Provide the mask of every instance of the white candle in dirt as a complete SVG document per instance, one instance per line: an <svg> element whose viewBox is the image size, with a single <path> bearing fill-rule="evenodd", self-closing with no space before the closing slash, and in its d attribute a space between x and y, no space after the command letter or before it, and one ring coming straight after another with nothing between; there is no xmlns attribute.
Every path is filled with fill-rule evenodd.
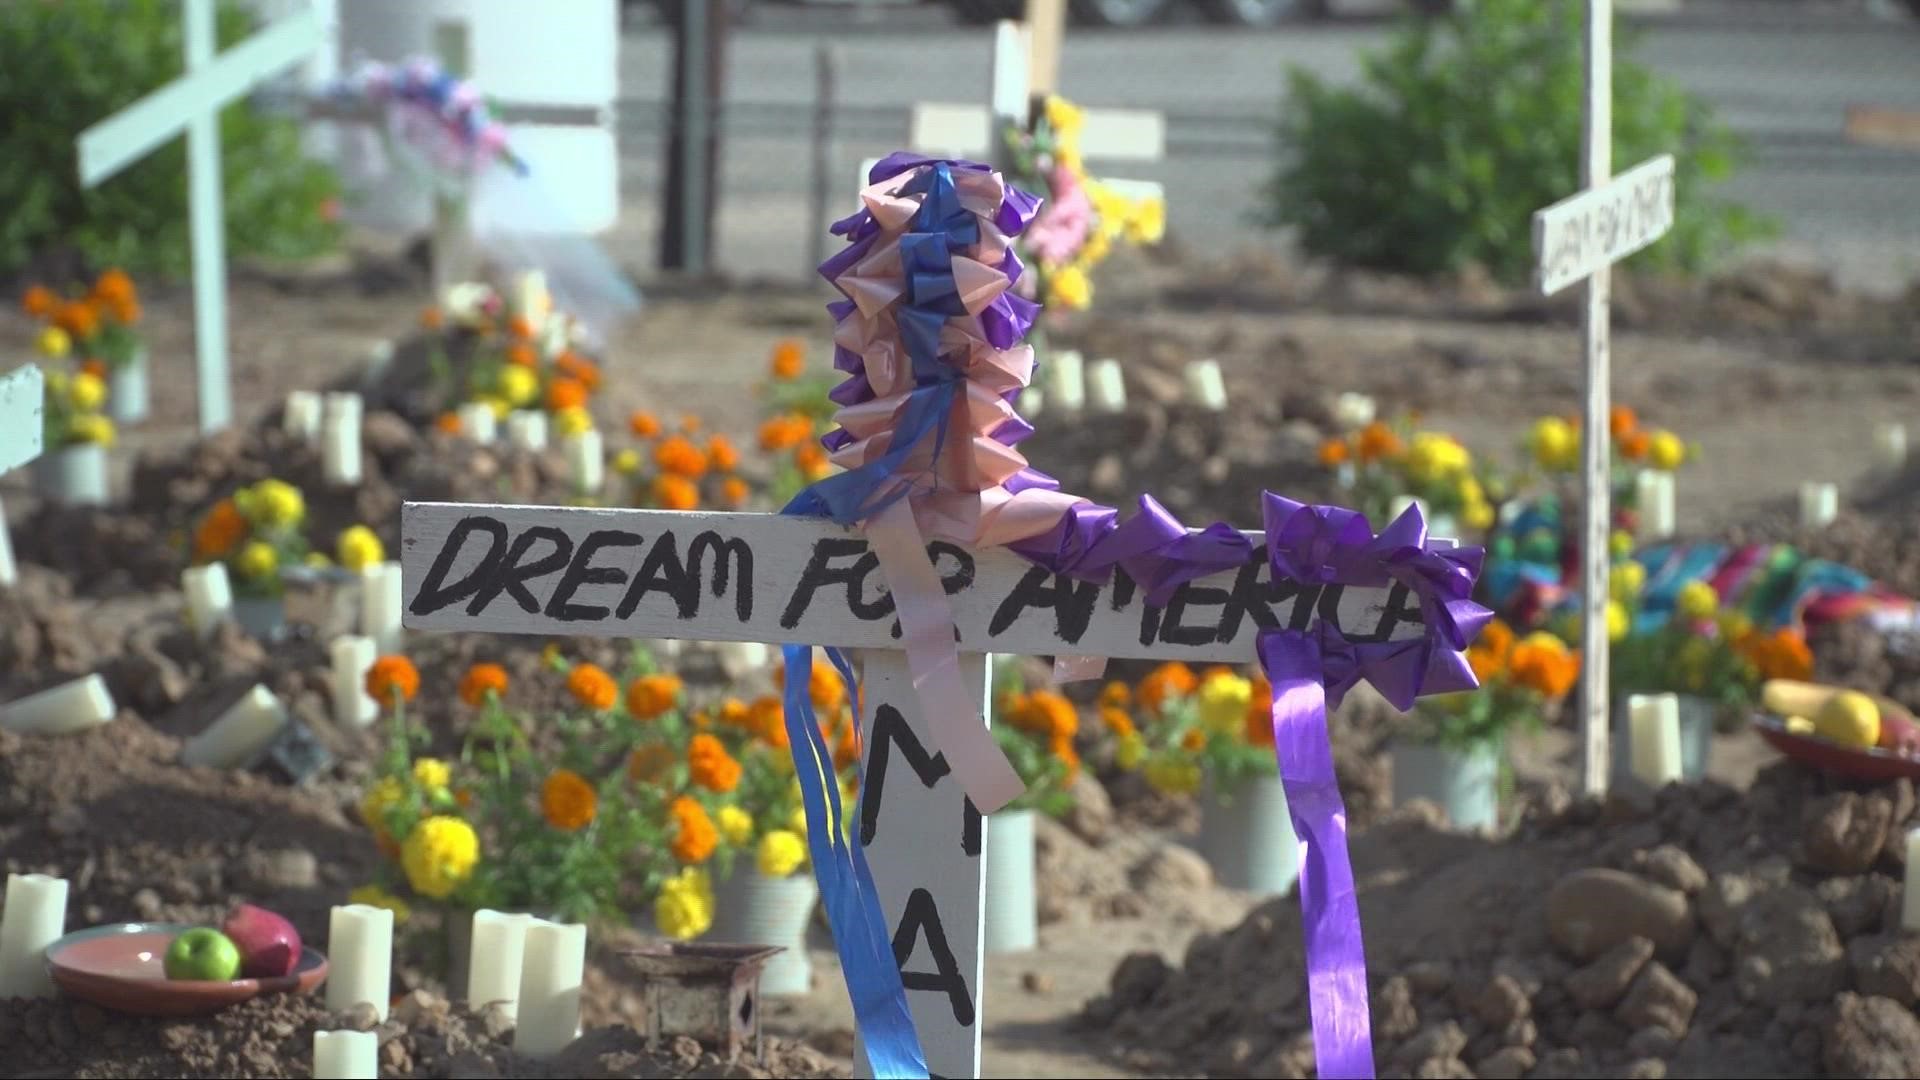
<svg viewBox="0 0 1920 1080"><path fill-rule="evenodd" d="M316 1080L378 1080L377 1056L378 1048L378 1033L347 1030L335 1031L315 1031L314 1036L314 1056L312 1075Z"/></svg>
<svg viewBox="0 0 1920 1080"><path fill-rule="evenodd" d="M1419 507L1423 520L1431 522L1431 518L1427 505L1420 497L1402 494L1393 497L1390 503L1388 518L1389 523L1398 519L1410 507Z"/></svg>
<svg viewBox="0 0 1920 1080"><path fill-rule="evenodd" d="M516 1016L521 985L526 937L532 918L525 914L480 910L472 916L466 999L472 1010L481 1011L491 1004L500 1004L509 1017Z"/></svg>
<svg viewBox="0 0 1920 1080"><path fill-rule="evenodd" d="M4 507L0 505L0 587L10 587L18 583L18 573L4 511Z"/></svg>
<svg viewBox="0 0 1920 1080"><path fill-rule="evenodd" d="M1649 786L1658 788L1681 778L1682 761L1677 697L1672 694L1630 695L1629 700L1631 768L1634 775Z"/></svg>
<svg viewBox="0 0 1920 1080"><path fill-rule="evenodd" d="M283 431L310 444L319 438L322 428L323 400L320 394L313 391L297 390L288 394L283 411Z"/></svg>
<svg viewBox="0 0 1920 1080"><path fill-rule="evenodd" d="M1636 475L1636 500L1640 538L1647 540L1661 540L1671 537L1675 530L1675 506L1673 477L1671 473L1654 470L1641 470Z"/></svg>
<svg viewBox="0 0 1920 1080"><path fill-rule="evenodd" d="M1905 874L1903 882L1902 915L1902 930L1909 932L1920 932L1920 827L1907 832L1905 851Z"/></svg>
<svg viewBox="0 0 1920 1080"><path fill-rule="evenodd" d="M91 674L0 706L0 729L22 734L70 734L103 724L112 719L116 712L115 702L103 678L97 674Z"/></svg>
<svg viewBox="0 0 1920 1080"><path fill-rule="evenodd" d="M1227 402L1223 376L1219 363L1211 358L1188 363L1184 371L1188 403L1208 411L1219 412L1225 410Z"/></svg>
<svg viewBox="0 0 1920 1080"><path fill-rule="evenodd" d="M212 636L221 622L232 616L233 600L230 579L224 563L216 562L205 566L187 568L182 574L182 586L185 595L189 627L202 639Z"/></svg>
<svg viewBox="0 0 1920 1080"><path fill-rule="evenodd" d="M1808 482L1801 485L1799 498L1801 524L1808 528L1821 528L1832 523L1837 516L1838 502L1837 486L1831 483Z"/></svg>
<svg viewBox="0 0 1920 1080"><path fill-rule="evenodd" d="M1901 470L1905 468L1907 460L1907 433L1904 425L1896 422L1878 424L1875 433L1875 447L1877 460L1882 467L1892 470Z"/></svg>
<svg viewBox="0 0 1920 1080"><path fill-rule="evenodd" d="M8 874L4 908L0 908L0 999L19 997L52 997L55 990L45 969L45 949L63 935L68 895L68 883L61 879L39 874Z"/></svg>
<svg viewBox="0 0 1920 1080"><path fill-rule="evenodd" d="M379 704L366 692L366 675L377 658L378 650L374 638L358 635L343 635L330 642L332 693L335 724L346 731L369 725L379 714Z"/></svg>
<svg viewBox="0 0 1920 1080"><path fill-rule="evenodd" d="M566 452L571 480L574 490L581 495L597 495L603 486L605 461L602 438L598 430L589 430L567 438Z"/></svg>
<svg viewBox="0 0 1920 1080"><path fill-rule="evenodd" d="M329 394L322 432L322 455L323 477L327 484L337 487L352 486L361 483L362 474L361 432L362 422L362 400L355 394Z"/></svg>
<svg viewBox="0 0 1920 1080"><path fill-rule="evenodd" d="M1064 413L1071 414L1079 412L1086 406L1086 396L1084 363L1080 353L1072 350L1062 350L1049 355L1046 364L1048 374L1047 397Z"/></svg>
<svg viewBox="0 0 1920 1080"><path fill-rule="evenodd" d="M1038 417L1042 414L1046 399L1044 392L1039 387L1029 387L1023 391L1018 399L1017 411L1025 418L1031 420Z"/></svg>
<svg viewBox="0 0 1920 1080"><path fill-rule="evenodd" d="M392 949L393 911L360 903L331 908L327 952L330 968L326 986L325 1005L331 1012L343 1012L363 1003L371 1005L379 1021L385 1022L389 1008Z"/></svg>
<svg viewBox="0 0 1920 1080"><path fill-rule="evenodd" d="M497 417L491 405L478 402L470 402L460 406L457 413L462 435L478 444L487 445L494 442L497 436Z"/></svg>
<svg viewBox="0 0 1920 1080"><path fill-rule="evenodd" d="M507 421L507 431L509 442L516 448L529 451L541 451L547 447L547 418L545 413L532 410L518 410L509 414Z"/></svg>
<svg viewBox="0 0 1920 1080"><path fill-rule="evenodd" d="M373 640L381 653L398 652L402 637L402 617L403 597L400 564L395 561L366 566L361 572L361 634Z"/></svg>
<svg viewBox="0 0 1920 1080"><path fill-rule="evenodd" d="M561 924L535 919L526 928L514 1050L529 1057L545 1057L558 1053L572 1043L579 1033L586 938L586 926L579 924Z"/></svg>
<svg viewBox="0 0 1920 1080"><path fill-rule="evenodd" d="M552 301L545 274L537 270L524 273L515 281L513 310L516 315L525 320L532 335L536 338L542 337L548 329L548 320L552 313Z"/></svg>
<svg viewBox="0 0 1920 1080"><path fill-rule="evenodd" d="M277 738L288 722L288 713L282 701L266 687L257 684L203 731L188 740L180 751L180 764L192 767L200 766L228 769L245 768Z"/></svg>
<svg viewBox="0 0 1920 1080"><path fill-rule="evenodd" d="M1108 414L1123 412L1126 405L1126 392L1121 367L1118 361L1113 359L1102 359L1089 366L1087 372L1087 397L1093 411Z"/></svg>

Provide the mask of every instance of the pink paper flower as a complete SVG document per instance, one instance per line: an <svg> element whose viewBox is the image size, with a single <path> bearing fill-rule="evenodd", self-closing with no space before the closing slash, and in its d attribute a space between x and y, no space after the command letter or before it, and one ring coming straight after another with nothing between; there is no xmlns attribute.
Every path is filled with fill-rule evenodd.
<svg viewBox="0 0 1920 1080"><path fill-rule="evenodd" d="M1083 246L1093 223L1093 209L1090 199L1074 173L1063 167L1055 167L1048 178L1050 191L1048 201L1025 234L1029 248L1042 262L1055 265L1070 262Z"/></svg>

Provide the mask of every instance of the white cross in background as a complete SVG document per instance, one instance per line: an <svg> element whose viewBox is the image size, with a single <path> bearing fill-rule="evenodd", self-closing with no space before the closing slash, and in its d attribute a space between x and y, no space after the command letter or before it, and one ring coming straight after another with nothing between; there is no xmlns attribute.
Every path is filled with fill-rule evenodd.
<svg viewBox="0 0 1920 1080"><path fill-rule="evenodd" d="M226 316L226 268L218 112L280 73L305 61L327 41L322 21L310 7L296 12L216 57L215 0L184 0L185 75L83 131L78 138L79 174L84 187L91 188L106 181L182 132L187 134L191 250L197 355L197 384L200 430L207 434L225 428L232 420Z"/></svg>

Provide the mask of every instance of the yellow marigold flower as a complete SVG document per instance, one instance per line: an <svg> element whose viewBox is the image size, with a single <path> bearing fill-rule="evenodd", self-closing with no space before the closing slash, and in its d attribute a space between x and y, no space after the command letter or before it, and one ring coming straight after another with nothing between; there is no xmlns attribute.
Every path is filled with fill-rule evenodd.
<svg viewBox="0 0 1920 1080"><path fill-rule="evenodd" d="M366 789L358 805L358 810L363 821L378 836L385 836L385 814L405 798L406 789L399 777L387 776L381 778Z"/></svg>
<svg viewBox="0 0 1920 1080"><path fill-rule="evenodd" d="M641 458L637 451L632 448L621 449L614 457L612 463L615 471L624 475L630 475L638 471L641 465Z"/></svg>
<svg viewBox="0 0 1920 1080"><path fill-rule="evenodd" d="M1631 534L1622 530L1614 530L1609 537L1609 553L1615 559L1624 559L1631 554L1634 548L1634 539Z"/></svg>
<svg viewBox="0 0 1920 1080"><path fill-rule="evenodd" d="M591 415L584 406L573 406L561 410L554 414L554 427L557 434L562 437L576 436L593 429L594 425Z"/></svg>
<svg viewBox="0 0 1920 1080"><path fill-rule="evenodd" d="M1618 600L1608 600L1606 610L1607 631L1609 640L1616 642L1625 638L1630 631L1630 618L1624 606Z"/></svg>
<svg viewBox="0 0 1920 1080"><path fill-rule="evenodd" d="M83 412L91 412L98 409L105 401L107 391L104 381L96 375L86 372L80 372L73 377L69 386L69 401L75 410Z"/></svg>
<svg viewBox="0 0 1920 1080"><path fill-rule="evenodd" d="M46 326L36 338L36 346L41 354L50 359L63 359L70 353L72 344L70 335L63 329L57 326Z"/></svg>
<svg viewBox="0 0 1920 1080"><path fill-rule="evenodd" d="M448 787L451 780L451 768L445 761L433 758L419 758L413 764L412 775L416 783L429 792Z"/></svg>
<svg viewBox="0 0 1920 1080"><path fill-rule="evenodd" d="M807 834L808 828L804 805L795 806L788 819L788 829L803 836Z"/></svg>
<svg viewBox="0 0 1920 1080"><path fill-rule="evenodd" d="M1718 596L1712 586L1703 581L1694 580L1682 586L1676 599L1676 611L1684 618L1694 621L1712 619L1719 608Z"/></svg>
<svg viewBox="0 0 1920 1080"><path fill-rule="evenodd" d="M751 814L738 806L728 805L719 809L716 816L716 824L725 840L732 846L742 846L752 839L754 820Z"/></svg>
<svg viewBox="0 0 1920 1080"><path fill-rule="evenodd" d="M807 846L803 838L790 830L772 830L762 837L756 852L756 867L762 875L774 878L783 878L790 875L807 861Z"/></svg>
<svg viewBox="0 0 1920 1080"><path fill-rule="evenodd" d="M401 863L410 885L420 895L435 899L444 899L469 878L479 857L478 837L467 822L457 817L438 815L422 820L405 840L402 849Z"/></svg>
<svg viewBox="0 0 1920 1080"><path fill-rule="evenodd" d="M513 405L503 397L495 395L482 395L475 399L476 403L484 405L490 409L496 421L504 421L514 409Z"/></svg>
<svg viewBox="0 0 1920 1080"><path fill-rule="evenodd" d="M1541 467L1550 471L1573 471L1577 466L1580 455L1580 437L1578 431L1565 418L1549 415L1536 421L1529 435L1528 445L1536 461Z"/></svg>
<svg viewBox="0 0 1920 1080"><path fill-rule="evenodd" d="M1629 560L1621 563L1611 568L1609 580L1609 590L1612 597L1624 603L1632 600L1638 596L1645 582L1645 567L1638 562Z"/></svg>
<svg viewBox="0 0 1920 1080"><path fill-rule="evenodd" d="M660 931L677 940L691 940L710 929L713 917L714 900L709 876L702 868L688 867L664 883L655 901L654 912L656 925Z"/></svg>
<svg viewBox="0 0 1920 1080"><path fill-rule="evenodd" d="M349 894L348 903L365 905L393 911L395 924L404 923L410 915L410 907L405 901L377 885L369 884L354 889Z"/></svg>
<svg viewBox="0 0 1920 1080"><path fill-rule="evenodd" d="M1228 672L1210 675L1202 684L1199 690L1198 716L1203 726L1210 732L1217 735L1231 735L1241 731L1246 711L1252 698L1252 684L1250 680Z"/></svg>
<svg viewBox="0 0 1920 1080"><path fill-rule="evenodd" d="M1071 140L1081 130L1084 120L1084 115L1081 109L1069 101L1056 95L1048 95L1045 104L1045 116L1048 126L1052 128L1058 137Z"/></svg>
<svg viewBox="0 0 1920 1080"><path fill-rule="evenodd" d="M263 541L249 541L240 551L234 562L234 568L241 577L257 581L269 578L278 571L278 554L272 546Z"/></svg>
<svg viewBox="0 0 1920 1080"><path fill-rule="evenodd" d="M86 414L73 417L69 422L68 430L73 439L81 443L98 444L104 447L111 447L116 439L116 430L112 422L104 416L97 414Z"/></svg>
<svg viewBox="0 0 1920 1080"><path fill-rule="evenodd" d="M1091 306L1092 284L1086 273L1076 264L1050 271L1047 278L1047 304L1069 310L1083 310Z"/></svg>
<svg viewBox="0 0 1920 1080"><path fill-rule="evenodd" d="M1115 763L1124 770L1130 771L1138 768L1145 756L1146 748L1144 741L1137 733L1128 733L1118 739L1115 751Z"/></svg>
<svg viewBox="0 0 1920 1080"><path fill-rule="evenodd" d="M1736 610L1725 610L1720 613L1718 620L1722 635L1727 641L1737 643L1742 642L1754 632L1754 626L1751 618L1744 613Z"/></svg>
<svg viewBox="0 0 1920 1080"><path fill-rule="evenodd" d="M1462 513L1462 520L1470 528L1477 530L1485 530L1492 527L1495 522L1496 513L1491 504L1484 501L1478 501L1464 505Z"/></svg>
<svg viewBox="0 0 1920 1080"><path fill-rule="evenodd" d="M1133 204L1133 211L1125 218L1125 236L1129 243L1137 245L1159 244L1165 237L1165 204L1163 199L1147 198Z"/></svg>
<svg viewBox="0 0 1920 1080"><path fill-rule="evenodd" d="M1421 432L1414 436L1407 452L1406 466L1409 477L1422 486L1443 483L1458 477L1470 467L1471 459L1464 447L1451 437L1436 432Z"/></svg>
<svg viewBox="0 0 1920 1080"><path fill-rule="evenodd" d="M1147 764L1145 774L1147 781L1155 790L1168 794L1191 794L1198 791L1202 777L1202 772L1199 762L1168 757L1156 759Z"/></svg>
<svg viewBox="0 0 1920 1080"><path fill-rule="evenodd" d="M383 562L385 556L384 547L375 532L365 525L354 525L342 531L336 542L336 553L339 564L344 569L357 572L366 568Z"/></svg>
<svg viewBox="0 0 1920 1080"><path fill-rule="evenodd" d="M1661 430L1653 433L1650 437L1648 448L1648 462L1653 468L1666 471L1677 469L1686 460L1687 448L1681 439L1671 431Z"/></svg>
<svg viewBox="0 0 1920 1080"><path fill-rule="evenodd" d="M287 527L296 525L303 520L305 512L304 499L298 488L278 479L267 479L237 493L234 500L244 516L257 527Z"/></svg>
<svg viewBox="0 0 1920 1080"><path fill-rule="evenodd" d="M516 407L530 404L540 393L538 374L530 368L508 364L502 366L497 374L496 389L498 394L508 405Z"/></svg>

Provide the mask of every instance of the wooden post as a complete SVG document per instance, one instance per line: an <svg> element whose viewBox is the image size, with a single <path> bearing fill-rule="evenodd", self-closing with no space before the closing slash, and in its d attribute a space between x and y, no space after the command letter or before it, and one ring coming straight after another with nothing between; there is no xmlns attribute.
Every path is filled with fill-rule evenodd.
<svg viewBox="0 0 1920 1080"><path fill-rule="evenodd" d="M434 195L430 261L434 303L444 304L451 288L474 277L471 218L472 188L463 182L459 189L438 188ZM471 65L471 42L467 23L456 18L437 22L433 28L434 51L443 69L455 79L467 79Z"/></svg>
<svg viewBox="0 0 1920 1080"><path fill-rule="evenodd" d="M841 50L835 45L823 40L815 48L815 81L809 209L809 243L805 277L811 280L818 267L826 260L831 197L831 192L838 186L832 173L834 156L833 117L836 95L835 85Z"/></svg>
<svg viewBox="0 0 1920 1080"><path fill-rule="evenodd" d="M1066 0L1026 0L1026 24L1029 43L1028 73L1030 92L1036 99L1059 90L1060 62L1066 23Z"/></svg>

